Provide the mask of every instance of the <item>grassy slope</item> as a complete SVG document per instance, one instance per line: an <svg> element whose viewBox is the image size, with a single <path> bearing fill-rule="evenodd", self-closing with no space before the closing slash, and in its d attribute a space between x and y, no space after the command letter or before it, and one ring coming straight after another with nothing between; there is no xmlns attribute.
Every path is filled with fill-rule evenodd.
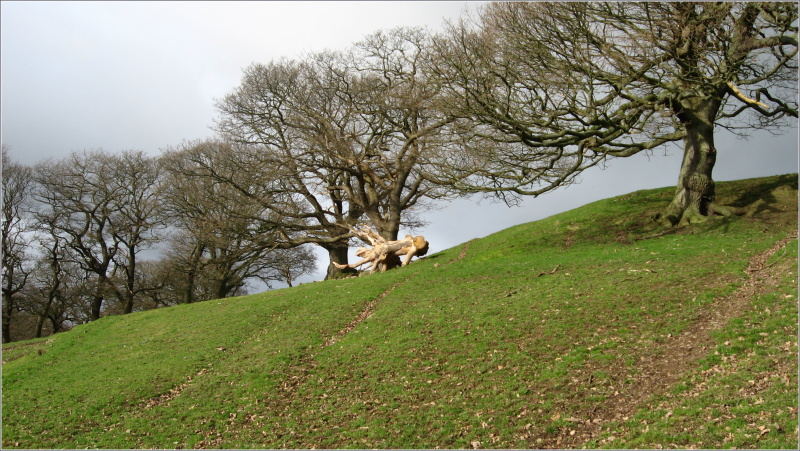
<svg viewBox="0 0 800 451"><path fill-rule="evenodd" d="M723 201L745 204L759 197L767 202L754 217L722 219L659 236L647 218L668 203L672 189L648 190L598 202L540 221L521 225L431 256L404 269L357 279L324 282L260 294L102 319L44 340L3 346L3 447L199 447L248 448L318 447L397 448L467 447L528 448L566 445L601 447L794 447L797 443L796 240L772 258L772 271L779 271L780 284L759 295L708 337L707 349L678 373L665 376L669 386L630 402L639 387L647 387L642 365L674 353L674 337L686 336L705 314L723 307L719 302L749 278L743 271L752 257L765 250L797 228L797 175L719 183L718 194ZM377 297L373 314L332 345L325 344Z"/></svg>

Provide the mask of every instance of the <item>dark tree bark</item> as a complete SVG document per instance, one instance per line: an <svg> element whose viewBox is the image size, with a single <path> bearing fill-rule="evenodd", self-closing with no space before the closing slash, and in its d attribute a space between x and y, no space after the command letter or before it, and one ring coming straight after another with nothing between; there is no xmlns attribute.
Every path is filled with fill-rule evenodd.
<svg viewBox="0 0 800 451"><path fill-rule="evenodd" d="M337 263L345 265L348 263L348 253L349 247L346 242L344 243L325 244L322 247L328 251L329 257L329 263L326 274L325 280L343 278L357 273L357 271L349 268L345 269L340 269L333 265Z"/></svg>
<svg viewBox="0 0 800 451"><path fill-rule="evenodd" d="M716 160L717 151L714 142L714 121L720 105L719 101L705 101L693 110L679 114L685 127L686 135L684 139L684 154L674 197L664 213L664 217L670 225L704 222L712 211L712 205L715 199L715 186L712 173Z"/></svg>
<svg viewBox="0 0 800 451"><path fill-rule="evenodd" d="M195 300L195 294L196 278L200 268L200 261L205 248L202 244L198 244L193 248L189 259L188 266L186 273L186 284L184 294L184 303L193 303Z"/></svg>
<svg viewBox="0 0 800 451"><path fill-rule="evenodd" d="M58 294L61 284L61 277L60 260L58 254L58 241L56 240L51 251L51 260L50 264L51 276L51 285L47 291L47 301L43 311L40 315L37 324L36 337L41 337L44 321L48 316L49 318L50 310Z"/></svg>
<svg viewBox="0 0 800 451"><path fill-rule="evenodd" d="M133 310L136 293L136 255L137 251L136 246L129 246L126 247L128 251L127 260L127 264L125 268L125 277L126 275L125 285L123 293L124 299L124 314L130 314Z"/></svg>

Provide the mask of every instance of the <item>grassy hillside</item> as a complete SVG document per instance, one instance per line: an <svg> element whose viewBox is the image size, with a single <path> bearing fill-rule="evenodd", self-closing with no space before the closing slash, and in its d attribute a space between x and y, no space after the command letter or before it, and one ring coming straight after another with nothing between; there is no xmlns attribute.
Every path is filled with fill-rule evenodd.
<svg viewBox="0 0 800 451"><path fill-rule="evenodd" d="M665 231L647 219L668 203L672 188L642 191L598 202L536 222L520 225L425 258L406 268L355 279L322 282L255 295L106 318L46 339L12 344L3 348L3 446L29 448L288 448L483 448L608 447L793 448L797 443L797 175L719 183L718 197L739 206L763 199L754 216L717 219L701 225Z"/></svg>

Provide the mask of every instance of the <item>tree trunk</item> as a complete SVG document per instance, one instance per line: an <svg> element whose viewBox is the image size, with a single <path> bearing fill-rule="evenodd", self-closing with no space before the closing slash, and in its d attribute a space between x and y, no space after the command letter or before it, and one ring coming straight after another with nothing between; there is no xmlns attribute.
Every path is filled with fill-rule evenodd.
<svg viewBox="0 0 800 451"><path fill-rule="evenodd" d="M134 301L134 297L132 293L128 292L127 291L126 296L125 305L123 314L127 314L132 313L133 309Z"/></svg>
<svg viewBox="0 0 800 451"><path fill-rule="evenodd" d="M103 292L105 283L105 280L102 278L98 280L94 295L93 295L90 306L90 321L93 321L99 319L101 315L102 305L104 301L104 296Z"/></svg>
<svg viewBox="0 0 800 451"><path fill-rule="evenodd" d="M346 242L321 246L328 251L329 257L329 264L326 275L325 280L342 278L353 274L357 274L356 270L351 268L341 269L337 268L333 263L338 263L344 265L348 264L348 253L349 247Z"/></svg>
<svg viewBox="0 0 800 451"><path fill-rule="evenodd" d="M215 295L214 299L222 299L228 297L233 288L228 282L229 282L228 278L223 277L217 283L214 291Z"/></svg>
<svg viewBox="0 0 800 451"><path fill-rule="evenodd" d="M55 319L51 317L50 320L52 329L51 334L55 334L61 331L61 323L59 322Z"/></svg>
<svg viewBox="0 0 800 451"><path fill-rule="evenodd" d="M715 198L715 186L712 176L717 154L714 142L714 122L720 103L716 101L708 101L694 105L691 111L684 111L680 116L687 132L684 141L684 155L674 197L662 217L671 226L702 222L712 213L712 204Z"/></svg>
<svg viewBox="0 0 800 451"><path fill-rule="evenodd" d="M188 272L187 277L186 285L184 293L184 303L194 303L194 294L195 276L196 278L194 268Z"/></svg>
<svg viewBox="0 0 800 451"><path fill-rule="evenodd" d="M91 305L90 320L92 321L96 320L100 318L102 303L103 305L104 297L101 295L95 295L91 301Z"/></svg>
<svg viewBox="0 0 800 451"><path fill-rule="evenodd" d="M40 338L42 335L43 325L46 317L44 315L40 315L38 319L37 320L37 324L36 329L35 338Z"/></svg>
<svg viewBox="0 0 800 451"><path fill-rule="evenodd" d="M194 292L197 274L199 270L200 261L203 253L205 250L205 246L197 244L193 250L191 256L190 255L189 269L186 275L186 285L184 293L184 303L193 303L195 300Z"/></svg>
<svg viewBox="0 0 800 451"><path fill-rule="evenodd" d="M2 341L6 343L11 341L10 329L12 310L13 312L13 296L6 296L4 289L3 298L2 323Z"/></svg>
<svg viewBox="0 0 800 451"><path fill-rule="evenodd" d="M392 220L388 221L384 228L380 228L379 232L382 237L388 241L394 241L398 239L400 225L399 222L399 216L396 220Z"/></svg>
<svg viewBox="0 0 800 451"><path fill-rule="evenodd" d="M124 314L132 313L134 304L135 292L135 283L136 259L135 246L128 246L128 266L126 270L125 303Z"/></svg>
<svg viewBox="0 0 800 451"><path fill-rule="evenodd" d="M49 317L50 309L52 304L55 297L54 290L51 290L48 294L48 300L43 313L39 317L37 322L36 335L37 338L41 337L43 326L45 319Z"/></svg>

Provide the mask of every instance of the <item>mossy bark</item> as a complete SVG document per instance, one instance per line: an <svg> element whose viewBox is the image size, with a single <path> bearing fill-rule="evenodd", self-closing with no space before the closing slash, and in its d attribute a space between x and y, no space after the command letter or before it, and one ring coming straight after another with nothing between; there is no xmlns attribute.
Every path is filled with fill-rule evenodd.
<svg viewBox="0 0 800 451"><path fill-rule="evenodd" d="M703 222L714 212L713 205L715 198L715 186L712 176L712 172L716 161L717 153L714 142L714 121L719 108L719 101L705 101L687 104L688 108L683 110L679 116L686 130L686 136L684 140L684 154L674 197L662 216L663 220L671 226Z"/></svg>

